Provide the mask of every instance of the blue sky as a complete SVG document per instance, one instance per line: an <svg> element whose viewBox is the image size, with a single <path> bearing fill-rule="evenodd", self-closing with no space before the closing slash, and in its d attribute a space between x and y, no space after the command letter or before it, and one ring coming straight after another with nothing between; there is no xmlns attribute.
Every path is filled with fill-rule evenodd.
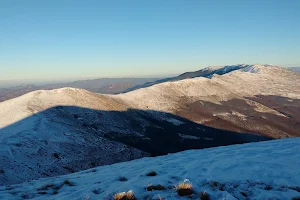
<svg viewBox="0 0 300 200"><path fill-rule="evenodd" d="M10 1L0 0L0 80L19 79L58 79L82 77L142 76L162 74L172 74L199 69L211 65L235 64L240 63L262 63L275 64L283 66L300 66L300 1L294 0L182 0L120 1L98 1L53 0L49 1L31 0L14 0Z"/></svg>

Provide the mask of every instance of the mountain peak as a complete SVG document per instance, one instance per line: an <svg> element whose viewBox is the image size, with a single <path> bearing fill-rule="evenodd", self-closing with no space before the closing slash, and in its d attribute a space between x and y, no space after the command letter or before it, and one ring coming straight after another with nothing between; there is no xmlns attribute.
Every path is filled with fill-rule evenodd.
<svg viewBox="0 0 300 200"><path fill-rule="evenodd" d="M259 73L263 71L266 72L275 71L273 70L278 71L278 70L281 71L287 71L283 68L275 65L269 64L252 64L254 65L249 65L243 68L241 68L241 71L244 72Z"/></svg>

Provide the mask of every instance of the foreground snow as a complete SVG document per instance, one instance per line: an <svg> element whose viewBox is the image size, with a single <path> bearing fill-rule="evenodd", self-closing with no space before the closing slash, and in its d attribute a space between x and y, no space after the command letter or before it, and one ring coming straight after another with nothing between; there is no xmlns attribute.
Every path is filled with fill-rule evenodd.
<svg viewBox="0 0 300 200"><path fill-rule="evenodd" d="M205 191L210 195L211 199L290 199L300 196L300 138L280 140L222 147L200 150L192 150L160 157L152 158L143 158L138 160L105 166L100 167L60 177L42 179L29 182L23 184L0 187L0 199L19 199L23 198L32 199L111 199L116 192L120 192L132 190L137 199L159 199L159 197L170 200L175 199L190 199L187 197L179 197L174 188L179 183L187 179L192 183L195 193L189 198L194 199L199 199L199 193ZM167 189L163 191L146 191L146 187L150 184L161 184ZM151 171L155 171L157 176L145 176ZM124 177L129 180L121 181L119 177Z"/></svg>

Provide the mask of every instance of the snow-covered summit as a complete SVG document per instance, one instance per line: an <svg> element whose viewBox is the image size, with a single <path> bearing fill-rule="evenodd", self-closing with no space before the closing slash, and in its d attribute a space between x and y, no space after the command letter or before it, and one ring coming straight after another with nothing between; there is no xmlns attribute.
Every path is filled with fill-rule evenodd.
<svg viewBox="0 0 300 200"><path fill-rule="evenodd" d="M59 88L61 89L47 90L40 90L34 91L13 99L0 103L0 128L4 127L34 114L45 110L52 107L59 106L75 106L89 108L93 109L112 110L124 110L125 108L120 104L115 102L107 95L99 95L88 91L83 89L71 88Z"/></svg>
<svg viewBox="0 0 300 200"><path fill-rule="evenodd" d="M221 75L214 75L210 78L203 77L183 79L182 80L165 82L148 87L136 90L123 94L116 95L116 97L129 101L133 105L143 108L165 110L175 110L181 107L182 97L185 97L185 102L193 102L200 99L217 103L221 101L244 97L249 97L261 94L283 96L295 98L300 98L300 75L297 73L291 72L283 68L271 65L263 65L259 64L253 65L246 65L242 64L240 65L224 66L216 70L228 70L234 68L238 69Z"/></svg>
<svg viewBox="0 0 300 200"><path fill-rule="evenodd" d="M237 69L237 71L248 72L257 73L263 70L266 73L271 70L280 70L280 71L285 70L287 70L283 68L275 65L269 64L238 64L234 65L216 66L210 66L206 68L203 69L203 71L208 71L213 72L213 76L214 74L219 75L221 75L229 73L234 73Z"/></svg>
<svg viewBox="0 0 300 200"><path fill-rule="evenodd" d="M286 70L282 68L274 65L268 64L256 64L252 65L249 65L242 68L239 70L245 72L258 73L263 70L264 70L265 73L267 73L267 71L274 70L272 71L277 70L281 70L279 71Z"/></svg>
<svg viewBox="0 0 300 200"><path fill-rule="evenodd" d="M25 183L19 185L15 185L0 187L0 198L3 199L39 199L98 199L111 200L115 193L132 190L137 199L159 199L159 197L170 200L185 199L199 199L199 194L204 191L209 194L211 200L216 200L221 199L228 200L241 199L239 200L254 199L260 200L271 199L291 199L300 196L300 173L299 169L300 163L300 138L286 139L272 141L213 148L202 150L192 150L154 158L143 158L138 160L100 167L68 175L52 178L46 178ZM176 185L186 180L192 184L194 193L189 197L180 197L176 191ZM157 190L147 191L146 189L150 184L155 185L161 184L166 190ZM156 176L145 176L152 171L157 172Z"/></svg>
<svg viewBox="0 0 300 200"><path fill-rule="evenodd" d="M248 66L252 66L251 65L241 64L237 64L235 65L227 65L223 66L225 65L217 66L210 66L203 69L203 71L209 71L213 72L214 71L218 71L220 74L221 70L223 73L221 74L224 74L228 72L234 71L235 70L244 68Z"/></svg>

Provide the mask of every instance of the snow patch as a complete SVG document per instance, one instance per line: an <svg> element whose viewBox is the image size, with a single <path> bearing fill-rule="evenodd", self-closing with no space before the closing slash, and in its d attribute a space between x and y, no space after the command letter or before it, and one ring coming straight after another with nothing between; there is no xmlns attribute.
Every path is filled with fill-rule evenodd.
<svg viewBox="0 0 300 200"><path fill-rule="evenodd" d="M167 120L167 121L173 124L178 126L183 124L185 123L181 121L174 118L169 118L165 120Z"/></svg>
<svg viewBox="0 0 300 200"><path fill-rule="evenodd" d="M200 137L189 135L179 133L179 136L185 139L195 139L193 140L202 139Z"/></svg>

